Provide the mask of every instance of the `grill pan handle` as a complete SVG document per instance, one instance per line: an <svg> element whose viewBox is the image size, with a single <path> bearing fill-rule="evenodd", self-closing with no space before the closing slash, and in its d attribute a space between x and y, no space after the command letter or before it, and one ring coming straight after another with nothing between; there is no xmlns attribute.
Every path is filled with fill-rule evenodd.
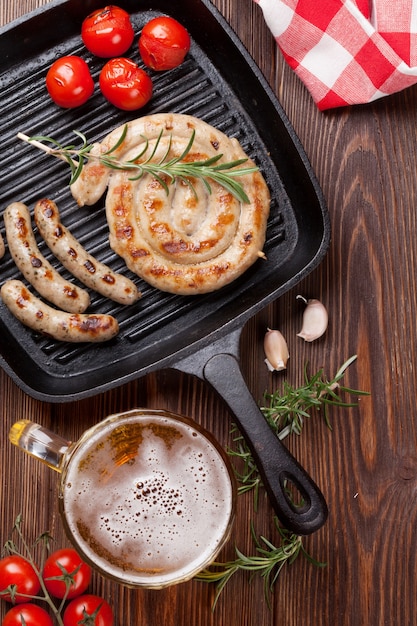
<svg viewBox="0 0 417 626"><path fill-rule="evenodd" d="M318 487L280 440L275 436L256 403L245 382L237 359L234 355L222 353L211 357L203 368L204 377L222 397L236 418L236 422L250 449L259 471L273 507L279 519L288 530L300 535L308 535L319 529L325 523L328 513L326 502ZM303 502L296 506L291 501L285 488L289 484L297 489Z"/></svg>
<svg viewBox="0 0 417 626"><path fill-rule="evenodd" d="M189 374L195 375L208 382L226 403L233 414L240 431L251 451L277 517L288 530L300 535L308 535L321 528L326 521L328 514L326 502L319 488L271 429L249 390L242 374L239 363L240 328L224 335L185 358L176 362L174 368ZM300 504L296 506L290 499L287 490L288 485L292 492L298 491Z"/></svg>

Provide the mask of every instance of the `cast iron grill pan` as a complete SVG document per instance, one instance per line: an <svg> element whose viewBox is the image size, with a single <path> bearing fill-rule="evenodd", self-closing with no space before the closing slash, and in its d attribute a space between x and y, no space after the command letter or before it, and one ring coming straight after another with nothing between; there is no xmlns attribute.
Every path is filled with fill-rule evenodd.
<svg viewBox="0 0 417 626"><path fill-rule="evenodd" d="M261 73L225 21L208 0L182 0L174 4L166 0L155 0L151 10L138 11L135 0L117 2L131 13L136 34L151 17L165 12L184 24L192 36L192 48L184 64L171 72L153 73L154 95L148 106L139 113L123 113L106 104L97 87L93 98L81 109L64 111L53 105L45 91L44 78L52 60L65 54L78 54L87 60L96 83L104 61L91 56L84 48L79 35L81 22L87 13L102 6L101 0L83 2L57 0L0 31L1 169L0 212L12 201L22 201L32 209L35 202L45 196L58 203L63 221L91 254L136 281L143 295L136 305L126 308L91 292L91 311L113 314L118 320L121 332L115 340L101 345L59 343L25 329L0 303L0 364L21 388L35 398L59 403L99 393L159 368L173 367L199 375L210 382L227 402L257 456L261 447L272 446L267 463L262 453L258 461L266 484L278 483L268 489L282 520L299 532L313 532L326 518L325 502L316 486L265 425L263 417L246 388L238 366L239 332L249 317L297 283L319 263L326 252L330 236L328 215L320 190L300 143ZM103 197L95 207L78 208L68 189L69 171L66 165L17 140L17 131L33 135L50 135L65 145L78 141L72 131L80 130L92 141L99 140L115 127L139 115L173 111L197 116L238 140L260 168L271 191L272 201L265 250L267 261L261 259L239 279L215 293L192 297L177 296L156 290L131 273L109 247ZM283 485L288 478L298 487L306 503L304 509L294 509L283 494ZM1 279L22 278L7 252L0 264ZM35 231L41 251L66 277L77 282L59 265ZM237 378L224 390L215 373L224 367L223 379L228 383L235 368ZM253 414L252 424L244 425L238 413ZM128 55L141 64L135 43ZM239 384L244 388L235 400L230 397ZM1 218L0 227L4 236L4 224ZM272 476L266 466L274 466Z"/></svg>

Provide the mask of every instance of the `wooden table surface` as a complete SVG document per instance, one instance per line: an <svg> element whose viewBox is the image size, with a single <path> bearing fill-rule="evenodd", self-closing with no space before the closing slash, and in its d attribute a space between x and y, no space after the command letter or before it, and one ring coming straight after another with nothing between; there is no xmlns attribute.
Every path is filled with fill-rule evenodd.
<svg viewBox="0 0 417 626"><path fill-rule="evenodd" d="M285 442L321 488L329 505L329 518L324 527L303 541L307 551L327 566L320 569L301 557L282 571L269 608L264 598L262 578L242 572L231 578L213 613L214 586L194 581L162 591L126 590L95 575L92 590L105 596L114 608L116 626L276 626L410 626L415 623L417 596L414 556L417 548L417 474L416 367L417 177L415 172L417 87L366 106L342 109L322 114L315 107L307 91L282 60L258 7L250 0L214 0L268 78L305 148L328 202L332 226L331 246L323 263L295 289L254 317L243 330L241 363L249 387L256 399L279 387L285 379L295 386L301 383L306 361L312 374L321 367L330 378L347 358L357 353L357 361L350 366L343 382L349 386L371 392L352 408L332 408L329 415L334 429L329 430L320 416L312 416L301 435ZM99 396L71 403L49 404L28 397L4 373L0 373L0 401L2 421L0 540L4 544L17 514L22 513L29 538L49 528L58 546L66 544L56 502L56 474L10 446L7 436L10 425L18 418L29 418L51 427L70 439L78 437L84 429L110 413L138 406L169 409L192 417L212 431L225 447L230 444L232 417L210 387L188 375L162 371ZM258 513L253 511L251 494L239 498L238 515L227 556L233 555L233 543L248 555L256 552L249 532L252 520L257 533L278 542L270 506L262 497ZM302 310L296 294L323 300L331 317L326 335L314 344L306 344L298 337ZM290 359L286 374L269 374L263 362L262 338L267 326L281 329L289 341ZM42 4L44 0L1 0L0 20L4 24Z"/></svg>

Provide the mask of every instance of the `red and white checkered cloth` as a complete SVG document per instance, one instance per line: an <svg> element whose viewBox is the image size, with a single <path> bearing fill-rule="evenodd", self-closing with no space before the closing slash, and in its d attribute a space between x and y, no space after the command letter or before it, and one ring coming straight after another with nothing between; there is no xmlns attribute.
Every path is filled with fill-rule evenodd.
<svg viewBox="0 0 417 626"><path fill-rule="evenodd" d="M417 82L417 0L255 0L262 9L264 17L286 60L307 87L320 110L343 106L370 102L408 87Z"/></svg>

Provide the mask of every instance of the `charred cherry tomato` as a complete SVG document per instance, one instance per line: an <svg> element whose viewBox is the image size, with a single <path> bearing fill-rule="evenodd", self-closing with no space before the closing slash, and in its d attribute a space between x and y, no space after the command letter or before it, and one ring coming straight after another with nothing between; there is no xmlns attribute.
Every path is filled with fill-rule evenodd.
<svg viewBox="0 0 417 626"><path fill-rule="evenodd" d="M145 65L157 71L173 69L182 63L190 48L190 37L187 30L177 21L171 17L161 16L150 20L143 28L139 40L139 51Z"/></svg>
<svg viewBox="0 0 417 626"><path fill-rule="evenodd" d="M25 559L18 555L11 555L0 560L0 592L6 589L10 586L15 586L15 594L12 598L11 593L1 594L0 598L17 603L28 603L28 598L19 594L25 594L25 596L36 596L40 589L40 582L36 572L30 563Z"/></svg>
<svg viewBox="0 0 417 626"><path fill-rule="evenodd" d="M95 626L113 626L114 620L112 608L103 598L91 594L87 594L78 597L71 601L65 610L63 617L64 626L76 626L80 624L86 624L91 622ZM88 620L88 616L94 616L93 620Z"/></svg>
<svg viewBox="0 0 417 626"><path fill-rule="evenodd" d="M105 98L111 103L122 110L129 111L137 110L145 105L151 99L153 88L152 81L149 75L132 60L124 58L116 58L108 61L101 70L99 81L100 88Z"/></svg>
<svg viewBox="0 0 417 626"><path fill-rule="evenodd" d="M14 607L7 612L2 622L2 626L22 626L23 624L26 626L54 626L52 619L46 610L34 604L27 603Z"/></svg>
<svg viewBox="0 0 417 626"><path fill-rule="evenodd" d="M65 595L69 600L84 593L88 587L91 579L91 569L89 565L85 563L74 549L70 548L63 548L52 553L46 560L42 574L46 588L51 596L62 599ZM68 584L68 593L66 596L67 588Z"/></svg>
<svg viewBox="0 0 417 626"><path fill-rule="evenodd" d="M131 23L129 14L124 10L114 5L109 5L90 14L82 23L81 34L82 39L87 49L96 56L104 58L109 58L119 56L123 54L128 50L132 43L134 38L134 31Z"/></svg>
<svg viewBox="0 0 417 626"><path fill-rule="evenodd" d="M59 106L65 108L73 108L83 105L90 97L94 91L94 83L87 63L81 58L77 56L64 56L53 63L48 72L46 78L46 86L49 94L53 101Z"/></svg>

